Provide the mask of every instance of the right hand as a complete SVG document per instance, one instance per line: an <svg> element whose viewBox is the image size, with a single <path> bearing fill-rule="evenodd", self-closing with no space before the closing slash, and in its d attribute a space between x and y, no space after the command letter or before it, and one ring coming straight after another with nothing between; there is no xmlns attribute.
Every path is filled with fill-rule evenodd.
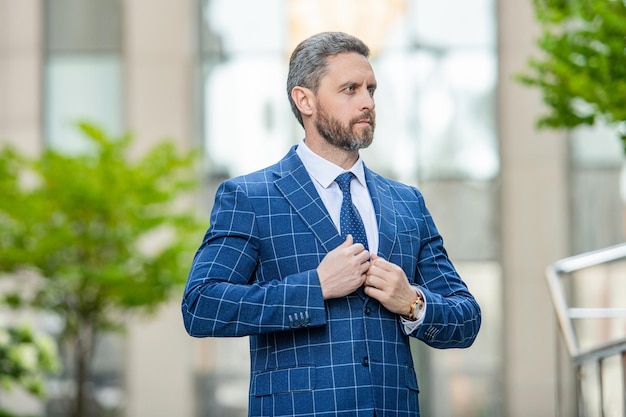
<svg viewBox="0 0 626 417"><path fill-rule="evenodd" d="M341 297L350 294L364 284L369 266L370 253L366 251L363 245L359 243L353 243L352 235L348 235L345 242L325 255L317 269L318 275L322 290L323 298L328 299Z"/></svg>

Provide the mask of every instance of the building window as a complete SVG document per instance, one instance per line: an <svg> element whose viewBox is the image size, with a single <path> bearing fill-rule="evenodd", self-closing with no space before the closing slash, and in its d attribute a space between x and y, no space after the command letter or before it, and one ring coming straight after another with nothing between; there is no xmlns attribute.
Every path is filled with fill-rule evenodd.
<svg viewBox="0 0 626 417"><path fill-rule="evenodd" d="M44 54L45 58L44 75L44 137L48 146L67 151L81 150L84 146L75 125L77 121L91 121L116 134L121 133L123 127L122 112L122 8L119 0L94 1L84 0L44 0Z"/></svg>

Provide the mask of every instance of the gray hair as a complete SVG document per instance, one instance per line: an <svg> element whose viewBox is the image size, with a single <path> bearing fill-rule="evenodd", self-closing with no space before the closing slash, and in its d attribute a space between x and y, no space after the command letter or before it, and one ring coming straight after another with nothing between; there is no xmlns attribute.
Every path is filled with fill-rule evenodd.
<svg viewBox="0 0 626 417"><path fill-rule="evenodd" d="M307 88L317 93L321 79L326 73L328 63L327 58L342 53L348 53L352 52L360 54L367 58L370 52L368 46L358 38L342 32L323 32L305 39L295 49L290 58L287 82L287 93L292 110L299 123L303 126L303 119L291 95L293 88L298 86Z"/></svg>

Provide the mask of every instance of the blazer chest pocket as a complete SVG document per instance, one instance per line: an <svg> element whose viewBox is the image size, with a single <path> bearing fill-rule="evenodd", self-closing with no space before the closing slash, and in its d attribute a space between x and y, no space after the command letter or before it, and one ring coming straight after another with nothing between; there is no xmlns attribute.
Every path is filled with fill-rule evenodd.
<svg viewBox="0 0 626 417"><path fill-rule="evenodd" d="M284 393L302 391L310 391L314 389L315 371L315 367L300 367L296 368L281 369L261 372L254 376L254 396L261 396Z"/></svg>
<svg viewBox="0 0 626 417"><path fill-rule="evenodd" d="M399 230L397 234L397 239L398 243L405 243L414 241L419 240L420 236L419 235L419 231L417 227L416 227L408 229L400 230Z"/></svg>

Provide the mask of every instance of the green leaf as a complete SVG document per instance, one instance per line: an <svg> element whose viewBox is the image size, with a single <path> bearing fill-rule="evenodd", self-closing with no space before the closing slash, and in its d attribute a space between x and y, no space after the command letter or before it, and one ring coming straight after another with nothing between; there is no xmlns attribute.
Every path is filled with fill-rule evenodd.
<svg viewBox="0 0 626 417"><path fill-rule="evenodd" d="M623 104L626 91L626 2L613 0L534 0L536 17L541 27L541 35L537 41L540 57L530 57L524 74L517 74L516 79L520 82L540 89L547 107L547 113L540 116L537 122L539 127L560 128L570 129L582 125L591 125L601 120L620 129L626 121L626 108ZM626 136L620 135L626 150Z"/></svg>

